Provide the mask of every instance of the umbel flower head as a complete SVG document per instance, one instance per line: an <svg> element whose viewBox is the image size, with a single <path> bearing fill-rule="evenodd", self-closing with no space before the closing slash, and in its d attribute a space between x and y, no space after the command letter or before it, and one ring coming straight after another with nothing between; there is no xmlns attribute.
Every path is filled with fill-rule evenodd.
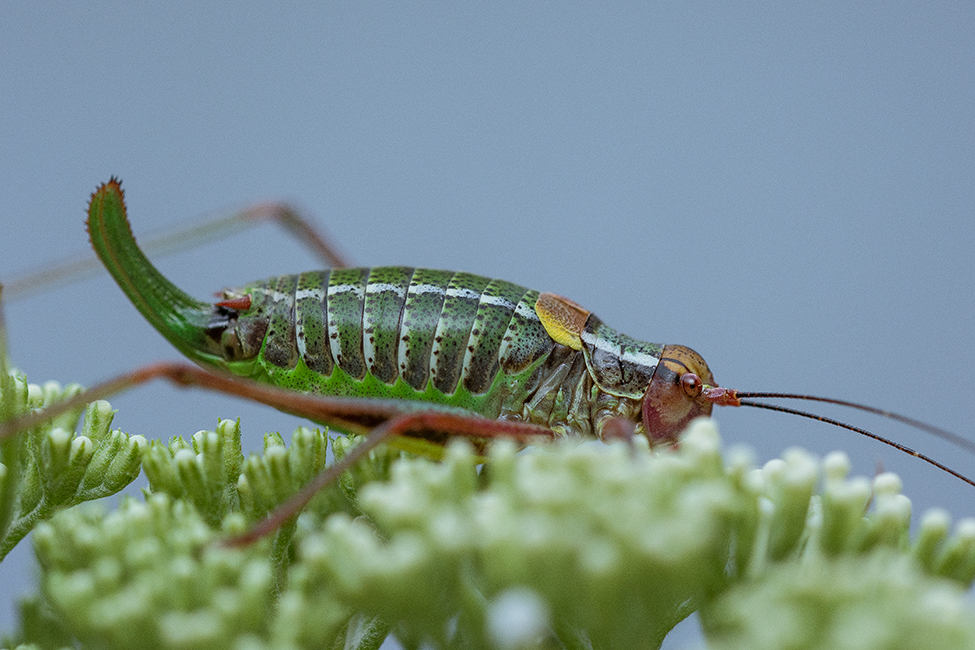
<svg viewBox="0 0 975 650"><path fill-rule="evenodd" d="M41 521L66 508L117 493L137 477L141 469L141 458L148 444L143 436L131 436L111 428L114 412L107 401L95 401L85 408L80 434L73 431L80 411L65 413L16 436L0 441L0 560ZM57 382L48 382L42 385L28 384L25 377L16 371L0 372L0 421L71 398L82 391L81 385L73 384L63 388Z"/></svg>
<svg viewBox="0 0 975 650"><path fill-rule="evenodd" d="M846 477L847 462L839 455L820 462L797 450L757 471L744 452L723 457L713 422L700 421L682 438L680 450L654 455L638 445L561 445L517 454L511 445L495 445L480 475L469 445L451 444L442 463L375 455L355 476L377 478L350 494L327 497L286 536L294 548L282 550L280 538L233 550L214 543L229 530L239 530L252 509L287 491L300 471L280 459L294 455L296 468L320 446L313 435L301 433L285 454L275 440L253 464L245 492L251 506L233 505L215 479L188 478L227 504L219 528L172 484L142 504L131 500L113 515L68 510L37 531L44 592L56 618L84 645L119 648L377 647L389 633L408 648L531 648L536 647L655 648L678 620L699 609L709 643L719 647L908 647L893 643L925 636L933 647L973 647L975 616L962 591L975 573L975 524L963 521L953 537L945 513L927 515L915 542L909 539L910 504L890 474L869 481ZM194 450L173 444L172 460L207 467L227 485L241 481L208 456L238 448L204 436ZM216 437L240 435L236 426L223 426Z"/></svg>

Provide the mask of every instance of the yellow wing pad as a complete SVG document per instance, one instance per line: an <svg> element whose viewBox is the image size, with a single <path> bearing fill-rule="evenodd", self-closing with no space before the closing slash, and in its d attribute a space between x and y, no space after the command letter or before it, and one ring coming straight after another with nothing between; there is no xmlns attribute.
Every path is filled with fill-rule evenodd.
<svg viewBox="0 0 975 650"><path fill-rule="evenodd" d="M544 292L540 294L535 306L535 311L547 332L556 342L576 350L582 349L581 335L590 312L574 302L557 294Z"/></svg>

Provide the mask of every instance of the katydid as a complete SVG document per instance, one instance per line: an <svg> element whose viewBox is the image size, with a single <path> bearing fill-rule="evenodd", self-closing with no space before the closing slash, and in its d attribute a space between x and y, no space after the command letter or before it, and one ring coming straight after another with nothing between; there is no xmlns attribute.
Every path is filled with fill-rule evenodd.
<svg viewBox="0 0 975 650"><path fill-rule="evenodd" d="M645 343L614 330L589 311L567 298L472 274L402 267L336 268L268 279L226 291L216 303L198 301L181 291L159 273L138 247L129 226L120 182L113 177L92 195L87 228L97 255L142 315L185 356L216 375L178 364L152 365L95 389L97 397L158 376L243 396L344 431L371 435L372 445L385 440L408 451L436 455L450 436L463 435L480 442L499 437L529 439L577 436L605 439L643 435L654 445L675 444L679 433L696 417L711 415L713 404L767 408L809 417L861 433L917 457L969 483L975 482L925 455L870 432L823 417L748 400L755 397L795 398L836 403L880 414L933 433L971 451L975 445L955 435L910 418L840 400L776 393L746 393L718 386L703 358L686 346ZM0 427L0 438L25 425L23 418Z"/></svg>

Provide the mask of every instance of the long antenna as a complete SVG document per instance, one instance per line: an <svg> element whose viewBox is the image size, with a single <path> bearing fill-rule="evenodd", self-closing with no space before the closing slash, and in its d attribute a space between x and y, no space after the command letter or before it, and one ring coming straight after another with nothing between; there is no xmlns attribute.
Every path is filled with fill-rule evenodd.
<svg viewBox="0 0 975 650"><path fill-rule="evenodd" d="M705 386L701 394L709 401L715 404L725 406L747 406L791 414L819 421L852 431L887 445L930 464L955 477L975 487L975 481L914 449L885 437L831 418L803 411L766 403L751 401L747 398L786 399L793 399L835 404L868 412L900 422L931 434L975 455L975 442L948 431L906 416L881 409L843 400L798 394L757 392L740 392L734 389L712 386Z"/></svg>
<svg viewBox="0 0 975 650"><path fill-rule="evenodd" d="M969 439L933 425L893 412L849 401L830 398L785 393L737 392L737 397L741 399L757 398L772 399L795 399L834 404L856 409L874 414L894 420L926 432L951 443L975 455L975 442Z"/></svg>

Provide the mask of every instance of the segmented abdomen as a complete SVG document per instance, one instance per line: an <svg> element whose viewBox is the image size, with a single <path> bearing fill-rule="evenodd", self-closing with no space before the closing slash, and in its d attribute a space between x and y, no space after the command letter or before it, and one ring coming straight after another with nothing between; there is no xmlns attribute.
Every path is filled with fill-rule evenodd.
<svg viewBox="0 0 975 650"><path fill-rule="evenodd" d="M261 354L266 364L282 369L295 368L300 360L313 372L328 378L337 366L352 380L365 380L368 375L391 387L400 379L417 391L426 391L430 385L447 396L462 388L474 395L488 392L500 371L510 375L521 375L551 351L554 344L534 312L538 292L507 282L466 273L397 267L376 267L327 270L273 278L239 290L252 296L254 308L247 316L269 320Z"/></svg>

